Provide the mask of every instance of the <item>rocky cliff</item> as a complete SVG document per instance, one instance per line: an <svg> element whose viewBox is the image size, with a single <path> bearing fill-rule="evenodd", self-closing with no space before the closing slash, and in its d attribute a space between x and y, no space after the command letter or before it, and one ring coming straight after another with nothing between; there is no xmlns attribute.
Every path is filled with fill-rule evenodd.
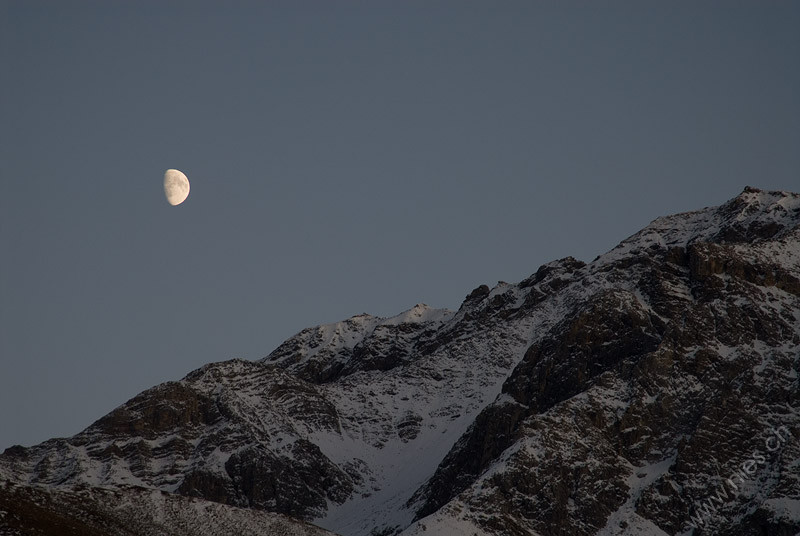
<svg viewBox="0 0 800 536"><path fill-rule="evenodd" d="M437 528L456 518L500 534L795 534L800 528L800 415L798 387L800 341L800 196L748 189L724 206L660 219L587 266L570 259L547 265L518 286L531 290L520 314L532 314L552 300L566 303L565 314L543 335L534 340L504 384L500 397L486 407L411 501L417 508L418 527Z"/></svg>

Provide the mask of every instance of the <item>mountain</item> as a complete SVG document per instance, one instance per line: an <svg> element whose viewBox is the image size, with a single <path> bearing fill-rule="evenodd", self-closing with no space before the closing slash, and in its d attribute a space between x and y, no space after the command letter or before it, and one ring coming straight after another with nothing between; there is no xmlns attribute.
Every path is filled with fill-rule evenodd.
<svg viewBox="0 0 800 536"><path fill-rule="evenodd" d="M800 194L748 189L722 206L660 218L589 264L570 258L548 263L519 284L482 285L470 292L457 312L419 305L391 319L359 314L341 322L305 329L259 361L234 360L206 365L183 378L145 391L71 438L50 440L30 448L12 447L0 455L0 474L7 482L0 490L0 525L28 502L74 503L76 493L98 497L86 503L107 505L106 494L121 493L125 502L174 501L186 510L225 508L225 518L265 511L308 521L342 535L561 535L663 534L795 535L800 527ZM114 521L117 510L104 509L102 515ZM206 534L220 533L209 520Z"/></svg>

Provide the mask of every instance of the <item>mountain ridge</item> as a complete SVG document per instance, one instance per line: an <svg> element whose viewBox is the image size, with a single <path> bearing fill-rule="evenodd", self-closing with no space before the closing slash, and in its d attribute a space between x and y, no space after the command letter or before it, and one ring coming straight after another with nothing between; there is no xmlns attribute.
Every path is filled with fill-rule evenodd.
<svg viewBox="0 0 800 536"><path fill-rule="evenodd" d="M300 331L261 360L212 363L136 396L72 438L54 439L30 448L12 447L0 455L0 475L17 485L61 490L76 486L139 487L299 517L344 535L401 534L691 534L791 534L800 529L800 446L800 418L798 394L800 327L800 194L749 188L723 205L659 218L588 264L570 257L547 263L519 284L482 285L470 292L456 312L419 304L389 319L364 314ZM756 472L739 483L747 491L712 501L737 459L757 451ZM774 458L758 442L770 427L790 433Z"/></svg>

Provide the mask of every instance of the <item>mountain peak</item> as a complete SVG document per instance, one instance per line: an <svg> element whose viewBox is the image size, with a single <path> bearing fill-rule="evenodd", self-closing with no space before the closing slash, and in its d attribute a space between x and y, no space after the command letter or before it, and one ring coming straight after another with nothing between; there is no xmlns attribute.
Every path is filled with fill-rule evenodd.
<svg viewBox="0 0 800 536"><path fill-rule="evenodd" d="M720 244L748 244L779 239L791 233L796 233L800 224L800 194L790 192L762 190L748 186L736 197L721 205L657 218L643 229L622 242L616 247L597 259L602 263L611 262L635 252L650 249L684 248L695 242L708 242Z"/></svg>
<svg viewBox="0 0 800 536"><path fill-rule="evenodd" d="M791 212L800 210L800 194L781 190L767 190L746 186L742 192L736 197L724 204L721 208L731 205L740 209L747 207L747 213L762 212L772 212L776 210L785 210Z"/></svg>
<svg viewBox="0 0 800 536"><path fill-rule="evenodd" d="M418 303L413 307L395 316L381 320L380 325L392 325L409 323L416 324L430 322L443 322L453 316L454 312L448 309L435 309L423 303Z"/></svg>

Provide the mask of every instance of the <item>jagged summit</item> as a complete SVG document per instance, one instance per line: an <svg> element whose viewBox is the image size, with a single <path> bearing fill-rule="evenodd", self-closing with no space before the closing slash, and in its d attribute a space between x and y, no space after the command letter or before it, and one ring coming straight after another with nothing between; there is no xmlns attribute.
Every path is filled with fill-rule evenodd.
<svg viewBox="0 0 800 536"><path fill-rule="evenodd" d="M657 218L645 228L624 241L608 253L598 258L602 261L609 261L631 253L636 249L680 247L685 247L694 242L707 242L719 244L754 243L779 239L795 230L800 218L800 194L781 191L765 191L747 186L740 195L720 206Z"/></svg>
<svg viewBox="0 0 800 536"><path fill-rule="evenodd" d="M433 333L453 317L454 312L446 309L435 309L423 304L418 305L393 317L382 318L364 314L354 316L344 321L305 329L282 344L262 361L275 364L315 383L324 383L359 370L387 370L402 364L414 355L408 348L410 341L428 333Z"/></svg>
<svg viewBox="0 0 800 536"><path fill-rule="evenodd" d="M800 215L800 195L749 188L722 206L659 218L590 264L569 257L545 264L519 284L480 285L468 294L456 312L420 305L388 319L364 314L299 332L261 360L211 363L183 378L147 390L72 438L52 440L30 448L15 447L0 455L0 475L14 482L0 498L61 493L69 500L77 487L155 490L306 519L344 536L395 535L617 535L794 534L800 531Z"/></svg>

